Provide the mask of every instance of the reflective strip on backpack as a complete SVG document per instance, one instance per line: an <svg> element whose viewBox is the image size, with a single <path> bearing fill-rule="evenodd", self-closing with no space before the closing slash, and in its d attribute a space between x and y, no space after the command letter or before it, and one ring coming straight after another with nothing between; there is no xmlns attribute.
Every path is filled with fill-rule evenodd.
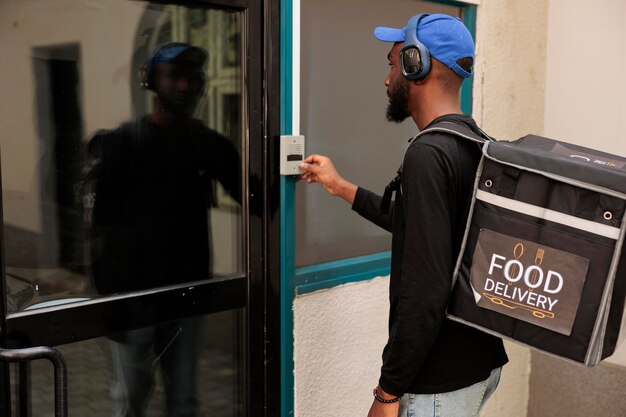
<svg viewBox="0 0 626 417"><path fill-rule="evenodd" d="M617 240L620 235L620 228L597 223L593 221L583 219L556 211L496 195L479 189L476 193L476 199L493 205L519 213L524 214L549 221L567 226L598 235Z"/></svg>

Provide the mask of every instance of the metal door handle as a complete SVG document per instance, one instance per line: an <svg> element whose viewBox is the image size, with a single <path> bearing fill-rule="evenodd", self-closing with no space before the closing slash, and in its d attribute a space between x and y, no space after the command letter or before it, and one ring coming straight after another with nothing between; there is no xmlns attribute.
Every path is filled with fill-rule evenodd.
<svg viewBox="0 0 626 417"><path fill-rule="evenodd" d="M44 346L19 349L8 349L0 348L0 361L9 362L24 362L39 359L47 359L53 364L54 370L55 409L55 417L67 417L68 413L67 390L67 368L65 360L62 354L57 350L53 348Z"/></svg>

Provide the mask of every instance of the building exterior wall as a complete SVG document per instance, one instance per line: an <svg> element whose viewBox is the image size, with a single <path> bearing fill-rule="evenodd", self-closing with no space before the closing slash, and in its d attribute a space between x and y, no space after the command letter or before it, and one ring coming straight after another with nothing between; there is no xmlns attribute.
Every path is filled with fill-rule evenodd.
<svg viewBox="0 0 626 417"><path fill-rule="evenodd" d="M621 24L626 18L626 3L620 0L598 0L594 5L594 13L589 15L589 9L585 5L564 0L551 0L550 5L548 42L545 123L545 135L551 137L626 157L626 84L623 79L626 66L626 28ZM626 367L626 343L622 343L609 362ZM583 76L571 68L572 63L589 71ZM586 31L581 31L575 20L585 20ZM579 62L578 57L581 51L585 51L585 56Z"/></svg>
<svg viewBox="0 0 626 417"><path fill-rule="evenodd" d="M478 8L476 42L476 71L474 83L474 98L473 115L484 130L497 139L506 140L517 138L528 133L542 134L544 126L544 120L547 20L548 4L547 0L531 0L522 2L513 0L483 0Z"/></svg>
<svg viewBox="0 0 626 417"><path fill-rule="evenodd" d="M547 74L545 120L545 134L551 137L621 155L626 155L626 83L624 79L626 64L626 29L623 24L626 14L626 2L619 0L597 0L591 4L561 0L551 0L549 12L549 31L547 39ZM584 30L580 29L584 21Z"/></svg>
<svg viewBox="0 0 626 417"><path fill-rule="evenodd" d="M622 23L626 17L626 4L621 0L599 0L593 3L592 12L588 3L563 0L551 0L549 6L547 48L547 72L545 122L544 135L551 137L619 155L626 156L626 84L623 79L626 66L626 29ZM595 368L589 369L553 358L533 351L530 386L529 417L541 417L549 415L574 417L601 416L621 417L626 415L626 399L623 394L626 381L626 343L622 343L613 356Z"/></svg>
<svg viewBox="0 0 626 417"><path fill-rule="evenodd" d="M387 339L388 293L388 277L383 277L360 283L348 284L298 297L294 304L295 319L294 323L295 391L295 415L299 417L339 417L366 416L372 401L371 389L377 385L382 351Z"/></svg>
<svg viewBox="0 0 626 417"><path fill-rule="evenodd" d="M297 297L294 304L295 417L339 417L366 416L372 401L371 389L378 384L382 350L387 340L388 294L389 277L381 277L365 282L349 284ZM505 342L510 361L504 368L499 388L482 412L481 417L526 417L530 364L530 350Z"/></svg>
<svg viewBox="0 0 626 417"><path fill-rule="evenodd" d="M300 417L315 416L351 417L366 414L372 400L371 390L377 383L381 361L381 355L387 336L388 296L388 277L381 277L374 280L337 287L298 297L294 302L295 415ZM476 34L477 55L474 82L474 115L486 131L499 138L513 138L528 132L542 133L544 128L545 68L547 25L547 2L543 0L532 0L521 2L514 0L482 0L479 5ZM530 350L507 343L507 351L511 360L504 370L500 387L483 412L482 417L525 417L528 403L530 363Z"/></svg>
<svg viewBox="0 0 626 417"><path fill-rule="evenodd" d="M587 368L577 365L533 351L531 363L530 393L528 411L528 417L562 416L573 417L588 417L592 416L615 417L621 417L626 416L626 399L624 395L624 388L626 384L626 372L623 367L605 362L594 368Z"/></svg>
<svg viewBox="0 0 626 417"><path fill-rule="evenodd" d="M517 1L483 0L478 8L476 42L476 71L474 85L474 116L483 129L498 139L513 139L528 133L542 134L544 127L545 79L546 66L547 0ZM506 347L511 362L504 368L500 386L483 411L482 416L503 416L518 417L526 416L529 398L530 362L530 350L507 342Z"/></svg>

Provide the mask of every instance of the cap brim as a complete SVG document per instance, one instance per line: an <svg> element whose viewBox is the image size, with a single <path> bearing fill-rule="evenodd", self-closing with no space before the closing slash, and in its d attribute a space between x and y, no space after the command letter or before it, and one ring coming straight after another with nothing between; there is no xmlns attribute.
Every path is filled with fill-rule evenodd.
<svg viewBox="0 0 626 417"><path fill-rule="evenodd" d="M405 42L405 33L403 29L383 27L376 27L374 31L374 35L376 39L385 42Z"/></svg>
<svg viewBox="0 0 626 417"><path fill-rule="evenodd" d="M177 45L173 46L167 46L158 51L154 62L168 62L173 60L179 56L179 55L191 47L188 45Z"/></svg>
<svg viewBox="0 0 626 417"><path fill-rule="evenodd" d="M208 57L207 53L204 49L194 46L189 46L184 50L179 52L171 61L185 61L190 62L197 65L204 65Z"/></svg>

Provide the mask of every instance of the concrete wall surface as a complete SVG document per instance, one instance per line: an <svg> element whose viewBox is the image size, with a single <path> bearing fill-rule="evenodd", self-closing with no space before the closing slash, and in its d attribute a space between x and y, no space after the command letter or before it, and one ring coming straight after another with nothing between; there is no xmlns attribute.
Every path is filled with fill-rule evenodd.
<svg viewBox="0 0 626 417"><path fill-rule="evenodd" d="M295 417L343 417L366 416L372 401L372 390L378 382L382 351L387 340L388 296L388 276L360 283L349 284L298 297L294 305L294 320L295 404Z"/></svg>
<svg viewBox="0 0 626 417"><path fill-rule="evenodd" d="M528 417L626 417L626 397L623 392L626 385L626 373L622 367L603 362L597 368L587 368L537 352L533 352Z"/></svg>
<svg viewBox="0 0 626 417"><path fill-rule="evenodd" d="M476 39L476 58L474 84L473 115L484 130L496 138L506 140L517 138L528 133L540 134L543 130L545 93L547 18L548 5L546 0L517 1L513 0L483 0L478 7Z"/></svg>
<svg viewBox="0 0 626 417"><path fill-rule="evenodd" d="M546 60L547 14L548 6L545 0L516 1L512 0L483 0L478 7L476 39L476 55L473 102L473 115L482 128L497 139L513 139L528 133L542 134L544 127L544 117ZM526 417L529 395L530 351L526 348L506 342L510 363L504 368L500 386L483 411L482 416L505 417Z"/></svg>
<svg viewBox="0 0 626 417"><path fill-rule="evenodd" d="M545 135L561 140L619 155L626 156L626 84L623 79L626 66L626 28L622 23L626 18L626 2L619 0L598 0L594 5L594 12L590 14L589 8L580 3L573 3L566 0L551 0L549 12L549 21L545 123ZM609 362L626 366L626 344L622 342ZM569 70L573 62L579 62L581 66L589 69L588 76L581 77L579 73ZM583 32L574 21L583 18L587 29ZM580 51L585 51L585 58L579 61ZM626 331L622 329L622 341Z"/></svg>
<svg viewBox="0 0 626 417"><path fill-rule="evenodd" d="M626 18L626 3L622 0L598 0L591 3L563 0L550 0L547 52L547 73L545 123L545 132L547 136L612 153L626 156L626 85L624 81L626 65L626 28L623 23ZM584 22L584 30L581 30L580 22Z"/></svg>
<svg viewBox="0 0 626 417"><path fill-rule="evenodd" d="M531 352L527 348L505 341L505 348L509 357L509 362L503 369L500 383L494 394L486 404L480 415L482 417L526 417L529 394L530 362Z"/></svg>
<svg viewBox="0 0 626 417"><path fill-rule="evenodd" d="M626 66L626 28L622 23L626 18L626 2L619 0L597 0L591 8L589 3L563 0L550 0L548 18L545 124L544 134L549 137L616 154L626 157L626 84L623 79ZM538 353L533 351L530 388L529 417L559 416L576 417L598 416L609 417L626 417L626 400L624 396L626 381L626 344L622 342L615 354L599 366L589 369Z"/></svg>
<svg viewBox="0 0 626 417"><path fill-rule="evenodd" d="M295 321L294 325L295 399L295 417L343 417L366 416L372 401L371 390L378 382L382 350L387 340L388 298L389 277L381 277L368 281L345 285L297 297L294 306ZM499 387L482 412L480 417L526 417L530 354L529 350L509 343L504 343L511 362L504 367Z"/></svg>

